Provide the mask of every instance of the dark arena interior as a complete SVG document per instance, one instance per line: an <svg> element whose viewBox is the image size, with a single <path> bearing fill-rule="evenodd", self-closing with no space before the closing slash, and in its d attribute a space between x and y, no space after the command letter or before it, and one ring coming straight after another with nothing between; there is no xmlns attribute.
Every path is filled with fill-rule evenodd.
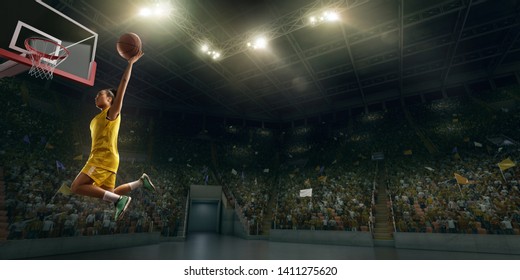
<svg viewBox="0 0 520 280"><path fill-rule="evenodd" d="M15 13L20 6L45 4L96 33L96 42L88 48L97 68L83 70L96 76L92 86L57 74L51 79L40 79L25 72L0 74L1 119L0 164L0 259L7 260L365 260L520 260L520 253L520 2L515 0L182 0L170 1L138 0L120 1L90 0L22 0L4 4ZM112 203L70 193L70 186L87 161L91 148L90 121L98 112L94 99L99 90L118 87L127 63L116 51L117 38L130 31L141 37L144 56L134 64L121 111L118 144L120 160L116 184L134 181L145 171L158 189L155 193L139 188L128 194L133 198L124 217L116 222ZM61 22L52 16L39 17L37 9L23 9L37 26L48 26L48 34L58 33ZM2 56L0 69L13 61ZM12 29L3 34L11 39ZM3 49L10 43L4 38Z"/></svg>

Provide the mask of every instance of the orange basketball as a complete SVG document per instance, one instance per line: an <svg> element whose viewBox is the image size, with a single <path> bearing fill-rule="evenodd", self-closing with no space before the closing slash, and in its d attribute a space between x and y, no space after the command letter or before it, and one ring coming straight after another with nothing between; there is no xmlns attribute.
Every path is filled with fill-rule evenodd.
<svg viewBox="0 0 520 280"><path fill-rule="evenodd" d="M121 57L125 58L127 60L134 56L138 54L142 47L142 43L140 38L137 34L133 33L126 33L122 35L121 35L118 41L116 46L117 50Z"/></svg>

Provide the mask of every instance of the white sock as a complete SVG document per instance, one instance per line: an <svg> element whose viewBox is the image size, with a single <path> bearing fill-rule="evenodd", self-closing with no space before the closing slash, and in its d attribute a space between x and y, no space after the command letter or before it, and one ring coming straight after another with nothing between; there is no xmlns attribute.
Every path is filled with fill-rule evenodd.
<svg viewBox="0 0 520 280"><path fill-rule="evenodd" d="M117 201L120 197L120 195L107 191L105 191L103 198L104 201L113 202L117 202Z"/></svg>
<svg viewBox="0 0 520 280"><path fill-rule="evenodd" d="M127 184L129 185L131 190L137 189L138 188L142 186L143 185L143 181L140 179L137 180L129 183Z"/></svg>

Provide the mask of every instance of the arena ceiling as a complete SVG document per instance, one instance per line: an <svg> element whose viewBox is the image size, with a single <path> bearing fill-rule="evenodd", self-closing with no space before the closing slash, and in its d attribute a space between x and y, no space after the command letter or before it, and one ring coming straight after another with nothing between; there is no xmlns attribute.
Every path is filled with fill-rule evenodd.
<svg viewBox="0 0 520 280"><path fill-rule="evenodd" d="M175 7L168 18L136 16L140 8L159 1L136 0L122 1L90 0L54 0L46 1L59 10L99 33L97 56L98 69L95 88L117 86L126 62L117 55L115 44L120 34L132 31L140 35L144 45L145 56L135 66L126 102L146 108L257 120L280 121L299 119L325 113L343 112L350 109L378 107L432 91L440 96L451 87L459 87L465 83L513 74L520 68L520 3L514 0L358 0L327 1L323 0L265 0L261 1L241 0L186 0L168 1ZM308 24L308 16L327 7L332 7L339 12L341 21L312 26ZM269 48L263 52L245 48L246 40L261 32L269 38ZM220 60L215 61L200 51L200 44L204 39L222 53Z"/></svg>

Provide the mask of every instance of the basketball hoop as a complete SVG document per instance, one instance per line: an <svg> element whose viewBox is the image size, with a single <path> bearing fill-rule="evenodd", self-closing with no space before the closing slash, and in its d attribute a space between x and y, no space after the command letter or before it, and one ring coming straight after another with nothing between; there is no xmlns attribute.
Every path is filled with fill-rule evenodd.
<svg viewBox="0 0 520 280"><path fill-rule="evenodd" d="M54 69L68 57L70 53L68 49L61 45L51 40L43 38L32 37L26 39L24 43L32 62L32 66L29 72L29 74L35 77L43 79L52 79L53 77Z"/></svg>

